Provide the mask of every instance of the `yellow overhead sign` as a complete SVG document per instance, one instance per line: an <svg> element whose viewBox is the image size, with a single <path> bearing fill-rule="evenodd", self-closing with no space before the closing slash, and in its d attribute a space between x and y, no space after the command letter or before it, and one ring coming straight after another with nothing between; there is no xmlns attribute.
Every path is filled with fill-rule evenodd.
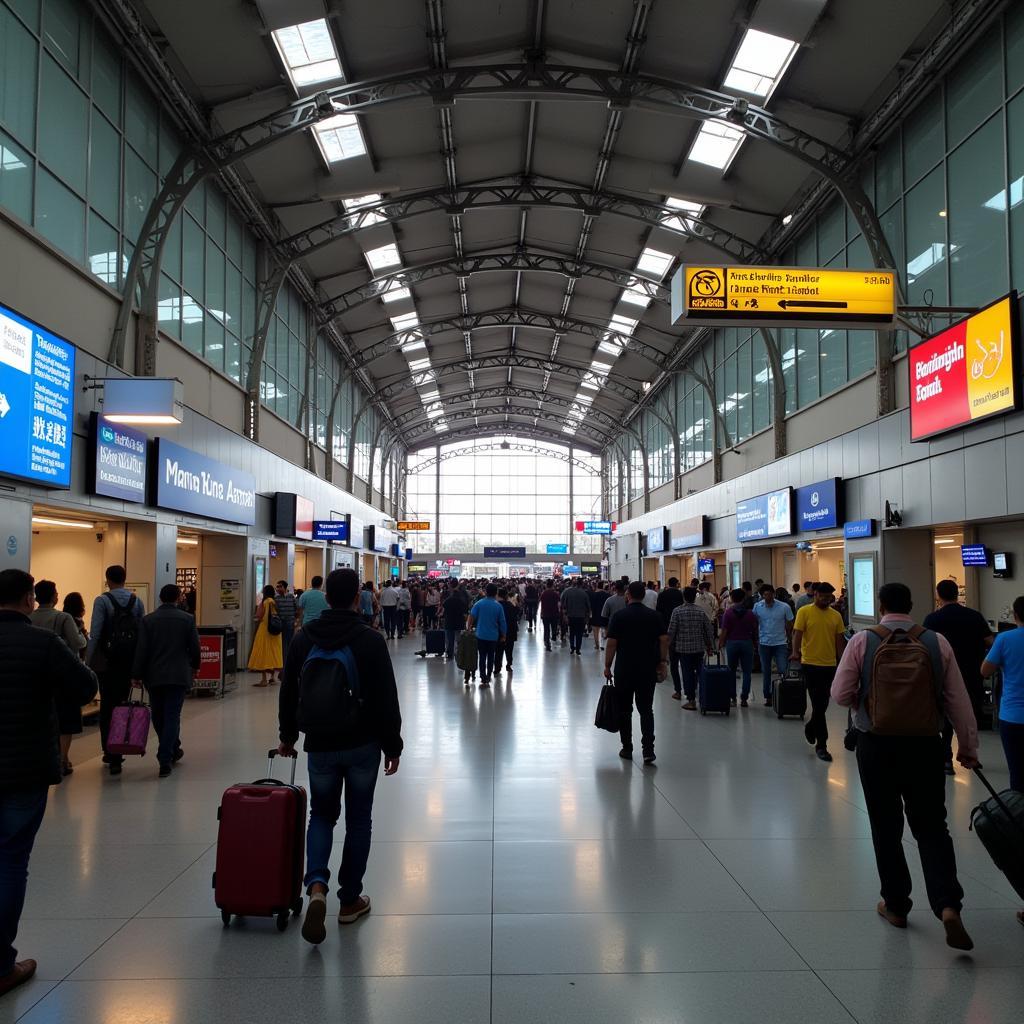
<svg viewBox="0 0 1024 1024"><path fill-rule="evenodd" d="M720 324L772 325L874 327L892 324L895 313L895 273L890 270L862 270L756 266L685 266L679 268L672 282L672 304L673 322Z"/></svg>
<svg viewBox="0 0 1024 1024"><path fill-rule="evenodd" d="M398 532L406 532L427 531L432 527L429 521L397 521L397 528Z"/></svg>

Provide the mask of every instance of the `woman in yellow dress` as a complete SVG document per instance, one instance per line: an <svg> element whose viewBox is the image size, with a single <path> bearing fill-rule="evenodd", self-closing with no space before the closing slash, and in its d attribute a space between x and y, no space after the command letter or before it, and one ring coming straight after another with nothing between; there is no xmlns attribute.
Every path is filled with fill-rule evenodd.
<svg viewBox="0 0 1024 1024"><path fill-rule="evenodd" d="M275 591L273 586L268 585L263 588L263 598L256 616L258 625L254 638L248 665L249 671L260 671L262 680L252 685L260 687L268 687L268 673L270 683L274 681L274 672L283 669L283 651L281 634L274 635L269 632L268 625L270 616L278 613L274 597Z"/></svg>

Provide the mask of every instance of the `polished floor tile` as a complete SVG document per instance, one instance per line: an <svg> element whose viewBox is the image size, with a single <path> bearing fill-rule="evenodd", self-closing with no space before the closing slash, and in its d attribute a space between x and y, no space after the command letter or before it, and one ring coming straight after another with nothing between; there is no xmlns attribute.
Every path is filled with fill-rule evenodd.
<svg viewBox="0 0 1024 1024"><path fill-rule="evenodd" d="M379 779L374 814L374 842L366 878L374 913L351 928L330 923L326 943L313 949L301 940L297 921L280 934L271 919L236 920L224 929L212 896L217 806L227 785L263 777L276 731L277 690L240 685L223 700L189 700L184 715L185 759L168 780L156 780L154 758L131 759L117 780L103 772L94 728L74 741L75 774L53 792L32 861L19 950L40 960L40 977L0 1003L0 1024L155 1024L341 1020L362 1024L577 1023L819 1024L1019 1021L1024 973L1024 933L1012 915L1020 903L966 825L985 790L963 771L947 783L950 818L976 951L967 959L945 948L940 927L922 907L906 933L887 928L873 912L879 886L855 760L839 746L846 714L832 708L834 764L818 763L795 721L780 722L757 704L723 719L682 713L665 684L656 692L657 767L618 758L619 739L592 726L603 661L590 649L578 660L527 635L517 649L515 675L488 690L466 689L453 665L414 657L415 641L392 643L407 745L397 776ZM996 785L1005 785L1005 767L996 737L983 735L982 756ZM924 892L915 846L908 833L906 845L919 900ZM344 828L338 827L331 868L340 863ZM286 778L288 766L276 761L271 773ZM301 758L295 781L309 785Z"/></svg>

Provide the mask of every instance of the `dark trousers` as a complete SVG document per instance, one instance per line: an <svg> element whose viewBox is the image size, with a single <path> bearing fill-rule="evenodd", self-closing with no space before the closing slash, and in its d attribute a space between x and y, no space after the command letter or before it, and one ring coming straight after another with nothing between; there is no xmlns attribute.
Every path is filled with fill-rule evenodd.
<svg viewBox="0 0 1024 1024"><path fill-rule="evenodd" d="M570 644L571 651L581 652L586 623L586 618L580 618L572 617L568 619L568 625Z"/></svg>
<svg viewBox="0 0 1024 1024"><path fill-rule="evenodd" d="M398 634L400 637L409 632L410 616L410 609L399 608L401 609L396 609L397 613L397 620Z"/></svg>
<svg viewBox="0 0 1024 1024"><path fill-rule="evenodd" d="M504 644L499 646L496 653L496 667L499 671L502 667L503 661L510 671L513 666L513 654L516 641L515 639L506 638Z"/></svg>
<svg viewBox="0 0 1024 1024"><path fill-rule="evenodd" d="M445 628L445 635L446 639L445 646L445 650L446 658L450 660L455 657L456 646L458 635L462 632L461 628Z"/></svg>
<svg viewBox="0 0 1024 1024"><path fill-rule="evenodd" d="M478 647L478 661L481 678L481 682L489 681L494 671L496 653L499 641L497 640L485 640L478 637L477 641Z"/></svg>
<svg viewBox="0 0 1024 1024"><path fill-rule="evenodd" d="M282 631L281 635L282 643L282 666L286 664L289 648L294 636L294 620L286 621L282 619ZM283 667L279 674L283 677Z"/></svg>
<svg viewBox="0 0 1024 1024"><path fill-rule="evenodd" d="M437 620L437 606L425 606L422 613L424 630L430 630L435 628Z"/></svg>
<svg viewBox="0 0 1024 1024"><path fill-rule="evenodd" d="M536 623L538 604L537 602L526 602L524 605L524 617L529 627L531 632Z"/></svg>
<svg viewBox="0 0 1024 1024"><path fill-rule="evenodd" d="M836 666L820 666L803 664L803 671L808 695L812 711L811 716L805 728L806 735L813 740L818 749L823 749L827 746L828 736L826 713L830 699L830 692L836 670Z"/></svg>
<svg viewBox="0 0 1024 1024"><path fill-rule="evenodd" d="M125 673L113 672L108 670L98 674L100 702L100 734L102 749L106 754L108 736L113 712L116 706L127 701L131 686L130 677ZM120 763L122 759L121 755L110 755L110 761Z"/></svg>
<svg viewBox="0 0 1024 1024"><path fill-rule="evenodd" d="M163 766L172 764L174 753L180 748L180 736L181 714L187 690L179 686L162 686L149 691L149 695L153 725L159 740L157 755L158 763Z"/></svg>
<svg viewBox="0 0 1024 1024"><path fill-rule="evenodd" d="M381 607L382 620L385 633L388 638L393 638L395 635L397 614L397 607Z"/></svg>
<svg viewBox="0 0 1024 1024"><path fill-rule="evenodd" d="M751 640L739 640L735 641L727 641L726 646L727 665L735 677L736 669L741 668L742 676L741 698L745 700L749 697L751 686L751 675L753 664L753 645Z"/></svg>
<svg viewBox="0 0 1024 1024"><path fill-rule="evenodd" d="M45 788L15 793L0 793L0 978L13 970L17 955L14 945L26 894L29 861L35 838L44 816L49 788Z"/></svg>
<svg viewBox="0 0 1024 1024"><path fill-rule="evenodd" d="M310 787L310 818L307 836L307 870L304 881L308 889L314 882L329 883L330 873L329 862L332 850L334 828L340 815L342 795L345 800L345 837L339 876L340 884L339 895L342 906L350 906L360 896L371 844L373 798L381 761L381 749L373 743L367 746L331 752L311 752L307 755Z"/></svg>
<svg viewBox="0 0 1024 1024"><path fill-rule="evenodd" d="M620 716L620 736L623 749L632 750L632 711L635 702L640 722L642 751L646 755L653 752L655 743L653 704L656 682L655 677L641 678L615 675L614 683L619 700Z"/></svg>
<svg viewBox="0 0 1024 1024"><path fill-rule="evenodd" d="M945 908L961 910L963 891L957 879L954 847L946 825L945 788L941 737L890 737L861 733L856 748L858 767L869 815L882 897L891 912L902 917L912 908L911 892L912 884L903 846L904 816L917 843L931 909L939 918Z"/></svg>
<svg viewBox="0 0 1024 1024"><path fill-rule="evenodd" d="M543 618L544 638L544 642L546 646L550 646L551 642L558 637L559 621L557 618Z"/></svg>
<svg viewBox="0 0 1024 1024"><path fill-rule="evenodd" d="M672 658L678 658L680 663L682 679L682 689L688 701L695 701L698 684L704 661L704 651L694 653L682 653L674 654Z"/></svg>
<svg viewBox="0 0 1024 1024"><path fill-rule="evenodd" d="M999 726L1001 738L1010 774L1010 788L1014 790L1024 792L1024 724L1016 723L1000 720Z"/></svg>

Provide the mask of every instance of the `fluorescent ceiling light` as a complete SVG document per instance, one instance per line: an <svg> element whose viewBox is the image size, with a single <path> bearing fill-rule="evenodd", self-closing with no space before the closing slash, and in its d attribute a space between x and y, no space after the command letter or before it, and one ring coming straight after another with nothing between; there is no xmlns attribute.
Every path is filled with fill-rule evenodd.
<svg viewBox="0 0 1024 1024"><path fill-rule="evenodd" d="M157 425L180 426L182 420L172 415L126 414L103 414L106 420L124 425Z"/></svg>
<svg viewBox="0 0 1024 1024"><path fill-rule="evenodd" d="M302 87L343 77L338 56L329 27L325 19L311 21L272 31L273 39L293 85L297 90Z"/></svg>
<svg viewBox="0 0 1024 1024"><path fill-rule="evenodd" d="M179 536L176 542L178 546L193 547L197 547L199 544L199 538Z"/></svg>
<svg viewBox="0 0 1024 1024"><path fill-rule="evenodd" d="M744 133L737 128L722 121L712 120L702 124L688 155L688 159L725 171L733 160L744 138Z"/></svg>
<svg viewBox="0 0 1024 1024"><path fill-rule="evenodd" d="M389 303L410 298L411 294L409 288L402 285L396 282L391 284L385 292L381 293L380 297L385 303Z"/></svg>
<svg viewBox="0 0 1024 1024"><path fill-rule="evenodd" d="M314 134L325 160L329 163L333 163L364 155L366 151L361 129L355 115L342 113L316 123L313 127Z"/></svg>
<svg viewBox="0 0 1024 1024"><path fill-rule="evenodd" d="M774 91L798 49L798 44L791 40L753 29L748 29L723 83L725 88L758 97L766 101Z"/></svg>
<svg viewBox="0 0 1024 1024"><path fill-rule="evenodd" d="M91 522L61 519L44 516L33 515L31 518L32 523L38 525L45 525L59 527L75 528L91 530L95 530L95 524Z"/></svg>
<svg viewBox="0 0 1024 1024"><path fill-rule="evenodd" d="M372 206L382 202L382 194L374 193L358 197L344 199L342 203L346 212L354 213L367 206ZM376 211L366 214L363 220L363 226L370 226L386 219Z"/></svg>
<svg viewBox="0 0 1024 1024"><path fill-rule="evenodd" d="M401 264L401 258L396 244L390 243L363 253L372 271L377 271Z"/></svg>
<svg viewBox="0 0 1024 1024"><path fill-rule="evenodd" d="M620 301L646 308L652 300L651 297L644 292L633 288L626 288L620 297Z"/></svg>
<svg viewBox="0 0 1024 1024"><path fill-rule="evenodd" d="M674 257L670 254L648 247L643 250L636 266L636 271L654 276L659 280L663 278Z"/></svg>
<svg viewBox="0 0 1024 1024"><path fill-rule="evenodd" d="M394 317L390 317L390 321L395 331L402 331L419 325L418 313L414 312L400 314Z"/></svg>

